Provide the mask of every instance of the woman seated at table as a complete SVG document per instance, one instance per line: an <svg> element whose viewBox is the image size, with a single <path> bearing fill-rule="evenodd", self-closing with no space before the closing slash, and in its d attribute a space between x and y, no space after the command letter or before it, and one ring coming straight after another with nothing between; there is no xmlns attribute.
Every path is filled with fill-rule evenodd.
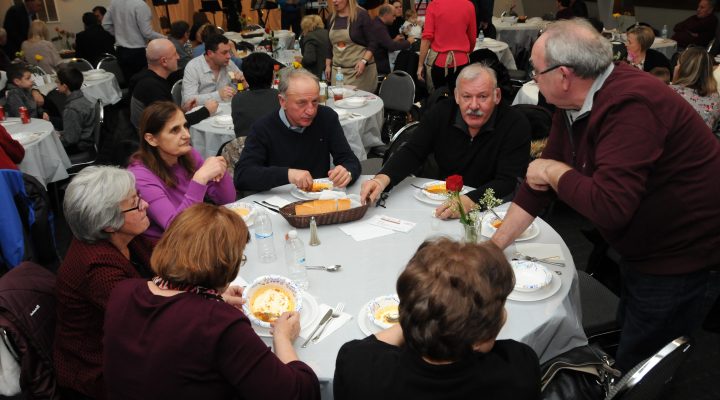
<svg viewBox="0 0 720 400"><path fill-rule="evenodd" d="M718 132L718 121L720 117L720 96L717 90L717 84L712 74L713 70L713 63L709 54L701 47L692 47L685 50L679 57L674 72L671 88L687 100L700 115L712 131Z"/></svg>
<svg viewBox="0 0 720 400"><path fill-rule="evenodd" d="M505 301L514 286L513 272L502 251L490 242L483 244L463 244L443 238L423 242L398 279L396 289L400 300L399 313L399 325L363 339L349 342L342 346L337 357L334 381L334 395L336 400L355 399L431 399L441 397L445 399L538 399L540 395L540 374L538 357L529 346L512 340L495 340L506 320Z"/></svg>
<svg viewBox="0 0 720 400"><path fill-rule="evenodd" d="M644 26L637 26L627 30L627 41L628 63L646 72L650 71L657 67L667 68L668 72L671 71L670 61L661 53L650 48L655 40L655 35L651 27Z"/></svg>
<svg viewBox="0 0 720 400"><path fill-rule="evenodd" d="M376 38L373 33L371 18L366 10L357 5L356 0L334 0L335 9L330 19L329 39L332 47L325 67L326 76L331 76L332 84L335 85L338 68L340 68L344 76L344 84L354 86L358 89L370 92L375 92L377 85L377 71L372 52L378 51Z"/></svg>
<svg viewBox="0 0 720 400"><path fill-rule="evenodd" d="M54 363L57 374L57 381L67 398L105 398L102 351L103 323L106 306L111 291L117 283L130 278L151 278L153 273L150 269L151 243L140 236L150 226L146 213L147 203L136 193L134 176L126 170L109 166L92 166L84 169L70 182L65 193L63 208L65 218L73 234L73 238L57 275L56 293L57 301L57 318L54 343Z"/></svg>
<svg viewBox="0 0 720 400"><path fill-rule="evenodd" d="M30 64L39 66L44 71L49 74L54 73L57 65L62 61L61 57L58 51L55 47L49 40L49 33L46 24L40 20L34 20L30 25L28 39L23 42L21 46L25 61Z"/></svg>
<svg viewBox="0 0 720 400"><path fill-rule="evenodd" d="M247 136L251 126L256 120L272 111L277 111L279 107L278 90L271 88L275 62L267 53L252 53L245 58L243 64L243 71L244 77L249 86L249 90L238 92L231 100L231 111L236 137Z"/></svg>
<svg viewBox="0 0 720 400"><path fill-rule="evenodd" d="M319 382L313 370L299 359L292 346L300 331L298 312L286 312L279 317L272 328L274 354L255 333L248 318L237 308L225 302L220 295L236 277L245 259L243 252L249 237L248 228L239 216L226 208L205 204L199 204L189 208L174 220L155 248L151 262L155 276L151 282L136 280L120 283L109 300L105 328L105 373L110 399L237 399L320 399ZM236 286L236 295L242 292Z"/></svg>
<svg viewBox="0 0 720 400"><path fill-rule="evenodd" d="M328 32L320 16L313 14L304 16L301 22L302 36L300 40L300 44L302 55L301 63L305 69L315 74L319 79L323 79L323 74L325 70L325 61L329 56L330 41ZM331 79L326 76L325 79Z"/></svg>
<svg viewBox="0 0 720 400"><path fill-rule="evenodd" d="M206 196L217 204L225 204L235 200L235 192L231 177L226 173L227 163L223 157L210 157L206 160L192 148L184 114L178 106L171 102L164 101L154 103L147 107L143 113L139 126L140 148L131 158L131 162L128 168L135 176L138 193L148 202L148 213L151 223L144 235L156 242L176 216L191 205L203 202Z"/></svg>

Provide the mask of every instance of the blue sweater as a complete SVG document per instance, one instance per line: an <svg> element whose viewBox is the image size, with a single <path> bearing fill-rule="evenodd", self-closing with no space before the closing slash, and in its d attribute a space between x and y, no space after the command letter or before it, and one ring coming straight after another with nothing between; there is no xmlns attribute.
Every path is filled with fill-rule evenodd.
<svg viewBox="0 0 720 400"><path fill-rule="evenodd" d="M345 137L337 115L331 108L319 106L314 122L301 133L292 131L284 125L277 112L273 112L260 119L252 126L239 160L235 167L234 183L237 190L265 191L277 186L288 184L288 168L307 170L315 178L326 178L331 167L330 156L332 156L334 165L343 165L352 175L351 185L361 174L360 162L351 149Z"/></svg>

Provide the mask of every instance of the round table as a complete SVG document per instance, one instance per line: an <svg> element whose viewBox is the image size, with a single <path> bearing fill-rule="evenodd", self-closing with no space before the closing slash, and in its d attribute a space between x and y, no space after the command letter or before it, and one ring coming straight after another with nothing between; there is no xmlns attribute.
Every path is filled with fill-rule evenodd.
<svg viewBox="0 0 720 400"><path fill-rule="evenodd" d="M36 134L28 140L21 141L25 150L25 155L22 162L18 166L21 171L34 177L45 186L50 183L68 178L67 168L72 165L58 136L53 133L54 129L51 123L42 119L31 119L30 124L22 124L19 118L8 118L2 124L12 137L17 138L26 134Z"/></svg>
<svg viewBox="0 0 720 400"><path fill-rule="evenodd" d="M368 92L357 90L354 95L367 98L367 103L363 107L347 110L353 114L340 120L345 136L355 155L361 160L367 159L367 152L370 148L384 144L380 138L380 134L383 121L383 103L380 98ZM233 125L221 126L214 124L214 115L190 127L193 147L205 157L215 156L222 144L235 138ZM220 103L216 115L231 115L231 104L228 102ZM332 108L336 108L335 102L330 98L326 104Z"/></svg>
<svg viewBox="0 0 720 400"><path fill-rule="evenodd" d="M537 17L533 18L529 18L525 23L519 23L503 22L501 18L493 17L492 22L497 31L497 39L508 44L513 55L517 57L522 50L529 54L533 44L538 37L541 30L545 28L548 22Z"/></svg>
<svg viewBox="0 0 720 400"><path fill-rule="evenodd" d="M511 52L507 43L489 38L486 38L482 41L476 40L476 42L474 50L484 49L488 49L494 52L498 57L500 62L509 70L515 70L517 69L514 57L512 52Z"/></svg>
<svg viewBox="0 0 720 400"><path fill-rule="evenodd" d="M537 105L539 100L539 89L537 84L534 80L530 80L524 84L517 93L511 105L522 104L526 104Z"/></svg>
<svg viewBox="0 0 720 400"><path fill-rule="evenodd" d="M87 79L88 71L82 72L85 78L81 89L84 95L93 105L97 100L101 100L103 105L115 104L122 99L122 93L115 75L109 72L105 72L102 77L95 79ZM45 85L38 86L38 88L43 95L47 95L52 90L58 86L54 83L55 75L45 75Z"/></svg>
<svg viewBox="0 0 720 400"><path fill-rule="evenodd" d="M318 302L333 306L340 301L345 303L345 312L354 317L319 343L300 348L304 340L299 338L295 346L300 358L311 366L323 384L323 398L331 398L335 361L338 350L345 342L365 336L358 325L357 317L365 303L377 296L395 293L396 279L420 244L428 238L445 235L456 239L460 237L461 227L457 220L442 221L432 225L434 206L418 201L414 196L416 190L410 184L420 184L428 180L418 178L408 178L393 189L385 204L386 208L370 207L362 220L347 224L317 227L321 245L314 247L309 246L309 229L300 229L297 234L305 244L307 265L342 264L340 272L308 271L310 285L308 291ZM570 252L560 236L545 222L538 218L539 236L524 243L559 244L566 267L548 267L560 273L561 287L557 293L544 300L533 302L507 301L508 320L498 336L502 339L510 338L529 344L538 354L541 362L587 342L582 326L577 275ZM266 264L259 263L255 241L251 241L245 251L248 263L241 268L237 284L250 282L259 276L270 274L289 275L284 262L284 234L293 228L278 214L268 212L273 223L277 261ZM417 223L409 233L396 232L383 237L357 242L342 231L339 227L366 223L372 216L385 215ZM247 202L266 200L274 195L290 201L298 201L290 194L291 184L245 198ZM347 192L359 194L361 183L372 176L363 176ZM271 344L270 338L264 338L267 344Z"/></svg>
<svg viewBox="0 0 720 400"><path fill-rule="evenodd" d="M677 52L677 41L667 38L660 38L656 37L651 47L651 48L660 52L668 58L668 60L672 60L673 55Z"/></svg>

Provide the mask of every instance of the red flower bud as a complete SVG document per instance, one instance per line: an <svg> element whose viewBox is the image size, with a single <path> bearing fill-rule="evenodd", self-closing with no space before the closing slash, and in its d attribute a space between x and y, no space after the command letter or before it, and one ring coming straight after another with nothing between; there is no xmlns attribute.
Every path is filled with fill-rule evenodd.
<svg viewBox="0 0 720 400"><path fill-rule="evenodd" d="M452 175L446 178L446 190L448 191L459 192L462 190L463 186L463 180L462 176L458 175Z"/></svg>

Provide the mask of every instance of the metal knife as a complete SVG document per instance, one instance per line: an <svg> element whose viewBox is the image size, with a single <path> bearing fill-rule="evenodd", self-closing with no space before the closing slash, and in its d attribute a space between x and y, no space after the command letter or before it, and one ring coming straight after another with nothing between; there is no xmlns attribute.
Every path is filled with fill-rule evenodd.
<svg viewBox="0 0 720 400"><path fill-rule="evenodd" d="M333 310L331 307L322 318L317 326L307 338L307 340L302 344L301 348L306 348L312 338L321 326L325 323L332 317Z"/></svg>

